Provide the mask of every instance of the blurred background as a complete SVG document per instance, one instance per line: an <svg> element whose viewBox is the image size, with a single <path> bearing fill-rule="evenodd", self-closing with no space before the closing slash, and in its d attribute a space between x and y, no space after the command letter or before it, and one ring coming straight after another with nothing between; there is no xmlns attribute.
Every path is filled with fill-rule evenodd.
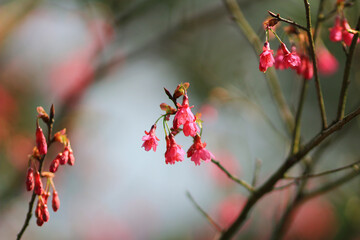
<svg viewBox="0 0 360 240"><path fill-rule="evenodd" d="M232 182L213 164L206 162L197 167L188 159L174 165L165 165L165 143L163 131L158 127L157 134L160 140L157 152L144 152L141 139L162 112L158 105L163 102L170 103L162 88L173 91L180 82L190 82L189 97L194 113L201 112L204 121L203 140L207 142L207 147L228 170L236 176L251 182L257 160L262 162L258 182L265 180L282 162L289 150L290 141L265 78L258 68L258 55L234 23L220 0L31 0L2 0L0 4L0 239L14 239L23 224L31 194L24 189L28 157L35 143L36 106L43 106L47 111L53 103L56 110L54 130L67 129L76 160L74 167L60 167L54 180L61 202L59 212L50 211L50 220L39 229L33 217L23 239L214 239L216 231L194 207L186 196L186 190L223 227L228 227L241 209L248 193ZM312 200L301 206L287 235L287 239L360 239L360 178L356 178L333 192ZM252 212L250 219L240 233L240 239L267 239L293 193L292 187L267 195ZM359 118L343 128L342 132L335 135L320 154L314 171L318 172L342 166L359 160ZM239 4L252 27L265 40L262 22L268 17L267 9L305 25L303 0L260 0L256 1L240 0ZM345 58L341 44L329 42L327 29L334 24L332 18L323 25L320 38L339 63L336 71L320 75L329 122L335 119ZM304 108L302 127L304 142L310 139L320 130L321 125L314 85L311 81ZM302 81L292 70L278 72L282 90L291 109L295 113ZM347 113L359 106L360 75L359 46L354 57ZM360 2L356 0L354 6L344 12L353 28L360 11ZM308 187L316 187L341 175L342 173L311 180ZM47 154L45 170L61 148L57 145ZM180 136L176 140L187 149L192 143L190 139ZM336 0L325 0L325 13L333 9ZM315 17L318 1L312 0L311 5ZM300 174L302 168L296 167L290 171L294 175ZM270 44L276 50L278 43L273 39Z"/></svg>

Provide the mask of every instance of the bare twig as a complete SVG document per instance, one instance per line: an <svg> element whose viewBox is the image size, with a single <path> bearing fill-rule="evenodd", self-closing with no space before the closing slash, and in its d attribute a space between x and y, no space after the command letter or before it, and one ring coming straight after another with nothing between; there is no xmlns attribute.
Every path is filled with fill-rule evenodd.
<svg viewBox="0 0 360 240"><path fill-rule="evenodd" d="M358 168L358 166L360 163L360 161L358 161L351 164L338 168L325 171L324 171L320 173L304 175L295 177L293 176L284 176L285 179L294 179L296 180L310 178L314 178L322 176L327 175L341 171L346 170L352 168Z"/></svg>
<svg viewBox="0 0 360 240"><path fill-rule="evenodd" d="M250 185L250 184L243 180L239 179L235 177L226 170L220 163L220 162L213 159L210 161L212 162L216 165L231 179L237 183L241 185L245 188L250 192L253 192L254 190L253 186Z"/></svg>
<svg viewBox="0 0 360 240"><path fill-rule="evenodd" d="M310 5L308 1L309 0L304 0L307 24L307 33L309 41L310 53L311 59L312 57L314 73L316 90L317 94L318 102L320 110L322 123L322 129L326 129L327 127L327 120L324 102L320 83L317 67L317 61L315 51L314 40L312 31L311 20Z"/></svg>
<svg viewBox="0 0 360 240"><path fill-rule="evenodd" d="M269 15L278 20L292 25L297 27L305 31L307 31L307 28L301 25L296 23L295 21L284 18L279 15L281 14L276 14L270 11L268 11Z"/></svg>
<svg viewBox="0 0 360 240"><path fill-rule="evenodd" d="M219 232L223 231L222 230L222 228L206 213L194 199L188 190L186 193L186 195L193 204L198 211L204 216L215 229Z"/></svg>

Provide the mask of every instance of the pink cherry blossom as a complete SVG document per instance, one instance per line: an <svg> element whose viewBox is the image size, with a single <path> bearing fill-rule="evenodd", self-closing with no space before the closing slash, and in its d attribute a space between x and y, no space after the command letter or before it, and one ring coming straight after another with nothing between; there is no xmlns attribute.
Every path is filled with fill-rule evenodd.
<svg viewBox="0 0 360 240"><path fill-rule="evenodd" d="M301 58L301 63L298 67L297 70L297 74L301 75L306 79L308 80L312 78L313 76L313 64L310 60L306 55L302 55Z"/></svg>
<svg viewBox="0 0 360 240"><path fill-rule="evenodd" d="M194 138L194 142L187 152L187 157L191 157L191 162L192 160L195 164L196 165L200 165L200 160L202 160L206 162L211 161L211 159L215 159L214 155L209 151L205 149L206 145L206 142L202 143L199 135L196 135Z"/></svg>
<svg viewBox="0 0 360 240"><path fill-rule="evenodd" d="M324 47L319 47L318 46L316 56L317 54L317 60L319 73L325 76L328 76L334 74L337 70L339 65L337 59Z"/></svg>
<svg viewBox="0 0 360 240"><path fill-rule="evenodd" d="M263 47L263 51L260 55L259 68L260 71L265 73L268 67L274 66L273 65L275 61L273 55L273 50L270 49L270 45L269 42L265 42Z"/></svg>
<svg viewBox="0 0 360 240"><path fill-rule="evenodd" d="M185 155L185 151L181 148L181 146L176 143L174 138L172 134L170 134L170 135L166 137L167 149L165 153L165 160L166 164L175 164L175 162L179 162L183 161L184 155Z"/></svg>
<svg viewBox="0 0 360 240"><path fill-rule="evenodd" d="M300 58L297 54L296 52L291 52L289 51L284 43L281 43L281 47L284 53L284 56L283 61L286 67L289 67L296 70L301 63L301 59Z"/></svg>
<svg viewBox="0 0 360 240"><path fill-rule="evenodd" d="M183 130L185 136L189 136L189 135L193 137L199 132L200 132L200 130L196 123L196 121L191 122L187 121L184 125Z"/></svg>
<svg viewBox="0 0 360 240"><path fill-rule="evenodd" d="M159 139L155 136L156 125L155 124L151 127L150 132L145 131L145 135L146 134L142 139L144 142L142 146L143 147L144 147L146 151L152 150L151 149L152 147L154 152L155 152L158 144Z"/></svg>
<svg viewBox="0 0 360 240"><path fill-rule="evenodd" d="M354 34L347 31L352 29L351 28L346 19L343 19L342 23L343 29L342 34L342 38L344 42L347 46L350 46L352 42L354 35ZM358 43L359 43L360 39L358 37L357 42Z"/></svg>
<svg viewBox="0 0 360 240"><path fill-rule="evenodd" d="M194 114L193 114L190 109L193 107L189 107L189 103L188 96L186 95L184 95L182 105L178 104L178 109L175 116L173 121L173 125L174 129L178 129L179 127L187 122L194 122L195 118Z"/></svg>
<svg viewBox="0 0 360 240"><path fill-rule="evenodd" d="M343 36L342 33L343 29L341 25L340 26L340 21L339 17L336 17L334 26L333 27L328 30L330 30L330 34L329 36L330 40L334 42L338 42L342 40Z"/></svg>

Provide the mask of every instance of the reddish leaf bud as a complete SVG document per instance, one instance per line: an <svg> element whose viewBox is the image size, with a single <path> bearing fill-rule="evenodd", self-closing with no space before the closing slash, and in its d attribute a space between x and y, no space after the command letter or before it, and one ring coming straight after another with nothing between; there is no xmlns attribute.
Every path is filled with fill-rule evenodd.
<svg viewBox="0 0 360 240"><path fill-rule="evenodd" d="M55 133L54 136L55 141L59 142L63 144L67 143L68 141L66 134L66 128L62 129L62 130Z"/></svg>
<svg viewBox="0 0 360 240"><path fill-rule="evenodd" d="M36 141L37 147L39 151L40 154L43 155L47 153L47 145L45 137L41 128L39 127L37 127L36 130Z"/></svg>
<svg viewBox="0 0 360 240"><path fill-rule="evenodd" d="M34 172L32 168L30 166L27 171L26 184L27 191L29 191L33 190L35 185L34 180Z"/></svg>
<svg viewBox="0 0 360 240"><path fill-rule="evenodd" d="M52 203L52 207L54 212L55 212L59 209L60 205L60 201L58 195L59 194L55 191L53 192Z"/></svg>
<svg viewBox="0 0 360 240"><path fill-rule="evenodd" d="M174 98L176 99L183 95L185 95L186 91L189 87L190 84L187 81L186 83L182 83L178 85L174 92L173 97Z"/></svg>
<svg viewBox="0 0 360 240"><path fill-rule="evenodd" d="M57 157L51 162L49 169L50 172L55 173L57 170L59 166L60 161L59 160Z"/></svg>
<svg viewBox="0 0 360 240"><path fill-rule="evenodd" d="M53 104L52 103L50 110L50 118L53 122L54 121L55 109Z"/></svg>
<svg viewBox="0 0 360 240"><path fill-rule="evenodd" d="M67 163L72 166L74 165L75 161L74 154L73 156L73 152L74 151L70 150L68 156L68 162Z"/></svg>
<svg viewBox="0 0 360 240"><path fill-rule="evenodd" d="M59 153L58 157L59 155L60 164L63 165L67 163L68 162L69 150L67 146L62 153Z"/></svg>
<svg viewBox="0 0 360 240"><path fill-rule="evenodd" d="M46 204L44 204L42 210L42 219L45 223L46 222L49 220L49 212Z"/></svg>
<svg viewBox="0 0 360 240"><path fill-rule="evenodd" d="M37 218L37 221L36 222L39 227L41 227L42 226L44 222L41 218Z"/></svg>
<svg viewBox="0 0 360 240"><path fill-rule="evenodd" d="M43 190L43 187L39 172L36 172L34 176L35 176L35 188L34 190L36 195L41 195Z"/></svg>
<svg viewBox="0 0 360 240"><path fill-rule="evenodd" d="M37 106L38 118L40 118L46 123L50 122L49 121L49 117L48 115L43 108L44 107L39 106L38 108Z"/></svg>

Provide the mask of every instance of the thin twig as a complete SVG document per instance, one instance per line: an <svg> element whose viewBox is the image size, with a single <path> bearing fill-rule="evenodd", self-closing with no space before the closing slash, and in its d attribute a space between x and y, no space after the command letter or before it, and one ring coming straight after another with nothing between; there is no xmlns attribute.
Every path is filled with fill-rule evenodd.
<svg viewBox="0 0 360 240"><path fill-rule="evenodd" d="M346 170L352 168L359 168L360 161L358 161L356 162L351 164L338 168L330 170L325 171L320 173L305 175L295 177L293 176L284 176L284 179L293 179L297 180L301 179L314 178L322 176L327 175L341 171Z"/></svg>
<svg viewBox="0 0 360 240"><path fill-rule="evenodd" d="M307 33L309 41L310 53L311 59L312 57L314 73L316 90L317 94L318 102L320 110L322 123L322 129L326 129L327 127L327 120L324 102L320 83L317 67L317 61L315 51L314 40L312 31L311 20L310 5L308 1L309 0L304 0L305 9L306 14L307 28Z"/></svg>
<svg viewBox="0 0 360 240"><path fill-rule="evenodd" d="M325 0L320 0L320 1L317 14L316 19L315 27L314 30L314 34L313 39L314 37L314 41L315 43L319 32L319 30L322 22L323 16L324 18L323 12Z"/></svg>
<svg viewBox="0 0 360 240"><path fill-rule="evenodd" d="M223 231L222 230L222 228L209 216L210 215L206 213L194 199L188 190L187 192L186 190L186 195L193 204L198 211L204 216L215 229L219 232Z"/></svg>
<svg viewBox="0 0 360 240"><path fill-rule="evenodd" d="M354 171L350 174L344 176L336 180L309 192L305 193L304 192L303 199L308 199L319 195L330 191L353 179L355 177L359 175L360 173L360 168L353 168Z"/></svg>
<svg viewBox="0 0 360 240"><path fill-rule="evenodd" d="M307 28L301 25L296 23L295 21L284 18L279 15L281 14L276 14L270 11L268 11L269 15L278 20L292 25L297 27L305 31L307 31Z"/></svg>
<svg viewBox="0 0 360 240"><path fill-rule="evenodd" d="M303 107L308 86L308 79L307 81L304 77L302 84L302 87L300 95L300 99L299 99L297 111L296 115L295 124L292 141L291 148L292 155L298 152L300 143L300 139L301 133L300 135L301 123L301 119Z"/></svg>
<svg viewBox="0 0 360 240"><path fill-rule="evenodd" d="M255 166L253 175L252 186L255 187L257 183L258 177L261 167L262 163L260 159L256 159L255 162Z"/></svg>
<svg viewBox="0 0 360 240"><path fill-rule="evenodd" d="M359 36L359 32L357 32L353 37L348 53L346 57L346 61L344 73L343 78L342 86L339 99L337 116L337 120L341 120L344 116L346 104L348 89L350 82L350 71L354 53L357 42L358 36ZM356 28L356 30L360 30L360 17L359 17Z"/></svg>
<svg viewBox="0 0 360 240"><path fill-rule="evenodd" d="M231 179L237 183L241 185L245 188L250 192L253 192L254 190L253 186L250 185L250 184L243 180L239 179L235 177L226 170L220 163L220 162L213 159L210 161L212 162L216 165Z"/></svg>

